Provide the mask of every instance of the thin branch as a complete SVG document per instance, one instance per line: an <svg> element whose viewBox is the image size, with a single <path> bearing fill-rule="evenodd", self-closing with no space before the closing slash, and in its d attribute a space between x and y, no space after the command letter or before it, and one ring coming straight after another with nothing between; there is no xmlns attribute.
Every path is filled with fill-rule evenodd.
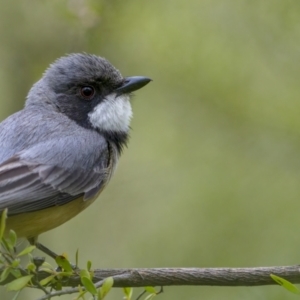
<svg viewBox="0 0 300 300"><path fill-rule="evenodd" d="M49 293L37 299L38 300L47 300L52 298L53 297L62 296L62 295L78 293L80 291L79 288L69 288L71 289L67 289L59 291ZM95 284L96 289L97 288L101 287L104 281L103 279ZM123 275L118 275L120 276L115 276L114 279L121 277L126 277ZM84 291L86 289L83 287L80 289Z"/></svg>
<svg viewBox="0 0 300 300"><path fill-rule="evenodd" d="M54 292L49 293L37 299L38 300L46 300L50 299L54 297L70 294L78 293L79 291L79 289L77 288L71 288L67 289Z"/></svg>

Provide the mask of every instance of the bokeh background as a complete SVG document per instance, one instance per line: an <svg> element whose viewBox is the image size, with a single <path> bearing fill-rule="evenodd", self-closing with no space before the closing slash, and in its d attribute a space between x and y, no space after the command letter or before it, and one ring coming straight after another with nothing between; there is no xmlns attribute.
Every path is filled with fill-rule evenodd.
<svg viewBox="0 0 300 300"><path fill-rule="evenodd" d="M59 253L67 252L72 260L78 247L82 267L90 259L96 268L143 267L247 267L300 264L299 212L300 208L300 84L300 2L295 0L236 1L232 0L163 0L140 1L134 0L43 0L19 1L0 0L0 120L22 108L28 90L52 61L66 53L77 52L88 52L106 57L126 75L144 75L153 78L153 82L137 93L133 101L134 116L130 143L121 160L117 172L107 189L93 205L70 222L40 237L40 241ZM293 295L276 286L247 288L191 287L167 287L159 299L165 300L174 299L295 299ZM25 290L19 299L32 300L42 295L39 291ZM115 289L107 299L123 299L121 289ZM12 299L13 294L0 287L1 299ZM66 296L59 299L73 299L75 296Z"/></svg>

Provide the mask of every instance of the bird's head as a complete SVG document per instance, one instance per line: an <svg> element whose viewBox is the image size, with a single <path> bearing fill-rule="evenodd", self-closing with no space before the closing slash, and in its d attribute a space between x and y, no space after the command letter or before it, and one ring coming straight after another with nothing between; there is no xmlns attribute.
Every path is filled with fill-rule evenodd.
<svg viewBox="0 0 300 300"><path fill-rule="evenodd" d="M90 128L106 134L127 136L132 115L131 105L129 101L132 92L141 88L151 81L149 78L140 76L123 78L119 71L110 63L105 59L95 55L85 54L72 54L67 56L60 58L50 65L41 80L36 83L28 94L26 105L39 105L50 104L48 107L66 115L83 127Z"/></svg>

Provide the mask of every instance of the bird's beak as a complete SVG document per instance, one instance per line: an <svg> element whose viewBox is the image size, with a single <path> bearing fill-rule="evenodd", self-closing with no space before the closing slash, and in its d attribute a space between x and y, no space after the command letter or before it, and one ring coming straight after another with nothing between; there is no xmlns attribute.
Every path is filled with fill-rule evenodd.
<svg viewBox="0 0 300 300"><path fill-rule="evenodd" d="M127 94L137 90L143 87L151 81L152 81L151 79L146 77L140 76L132 76L134 77L129 77L125 78L123 83L120 87L115 90L118 94Z"/></svg>

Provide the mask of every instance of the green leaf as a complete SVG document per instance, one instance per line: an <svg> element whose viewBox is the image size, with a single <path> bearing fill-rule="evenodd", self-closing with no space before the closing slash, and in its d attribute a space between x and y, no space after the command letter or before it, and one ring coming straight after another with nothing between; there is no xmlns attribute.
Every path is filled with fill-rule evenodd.
<svg viewBox="0 0 300 300"><path fill-rule="evenodd" d="M20 290L26 286L29 282L33 276L34 275L27 275L14 280L6 285L7 291L16 291Z"/></svg>
<svg viewBox="0 0 300 300"><path fill-rule="evenodd" d="M75 257L75 262L77 268L79 264L79 249L77 249Z"/></svg>
<svg viewBox="0 0 300 300"><path fill-rule="evenodd" d="M1 216L0 229L0 239L2 239L4 235L6 223L7 215L7 209L8 208L4 209Z"/></svg>
<svg viewBox="0 0 300 300"><path fill-rule="evenodd" d="M56 275L59 275L63 277L71 277L73 274L73 272L58 272L60 273L56 273Z"/></svg>
<svg viewBox="0 0 300 300"><path fill-rule="evenodd" d="M28 271L33 272L36 270L36 265L33 263L29 263L26 268L27 268Z"/></svg>
<svg viewBox="0 0 300 300"><path fill-rule="evenodd" d="M4 238L3 236L2 241L2 242L5 246L6 249L10 252L14 251L15 250L14 246L15 248L15 244L16 240L15 242L12 237L12 240L9 235L8 238Z"/></svg>
<svg viewBox="0 0 300 300"><path fill-rule="evenodd" d="M73 300L78 300L82 299L85 300L84 294L85 296L86 292L86 291L79 293L78 296Z"/></svg>
<svg viewBox="0 0 300 300"><path fill-rule="evenodd" d="M8 276L9 275L12 268L10 267L6 267L1 274L0 278L0 282L4 281Z"/></svg>
<svg viewBox="0 0 300 300"><path fill-rule="evenodd" d="M3 237L2 237L1 241L1 245L7 250L5 251L9 251L10 252L12 248L8 243L6 239Z"/></svg>
<svg viewBox="0 0 300 300"><path fill-rule="evenodd" d="M53 266L47 262L43 262L43 263L39 269L39 271L43 271L48 273L50 274L54 274L55 271L54 270Z"/></svg>
<svg viewBox="0 0 300 300"><path fill-rule="evenodd" d="M41 267L41 268L45 268L49 269L54 270L52 265L51 264L47 262L43 262L42 266Z"/></svg>
<svg viewBox="0 0 300 300"><path fill-rule="evenodd" d="M109 277L105 279L102 286L100 288L98 292L98 296L99 300L101 300L105 298L105 297L109 292L113 286L114 281L113 278L113 277Z"/></svg>
<svg viewBox="0 0 300 300"><path fill-rule="evenodd" d="M276 275L272 274L270 276L273 280L286 289L291 292L296 294L300 294L300 292L298 288L295 285L288 281Z"/></svg>
<svg viewBox="0 0 300 300"><path fill-rule="evenodd" d="M54 279L56 275L51 275L47 277L40 281L40 284L43 286L45 286Z"/></svg>
<svg viewBox="0 0 300 300"><path fill-rule="evenodd" d="M70 263L66 257L62 255L60 255L56 257L55 260L58 265L59 266L64 270L68 272L72 272L73 271L72 267Z"/></svg>
<svg viewBox="0 0 300 300"><path fill-rule="evenodd" d="M133 292L133 289L130 287L125 287L124 286L123 291L126 297L126 300L130 300L132 296Z"/></svg>
<svg viewBox="0 0 300 300"><path fill-rule="evenodd" d="M30 262L34 263L34 258L32 254L31 253L27 253L29 254L27 255Z"/></svg>
<svg viewBox="0 0 300 300"><path fill-rule="evenodd" d="M87 261L87 270L90 271L92 264L92 262L91 261Z"/></svg>
<svg viewBox="0 0 300 300"><path fill-rule="evenodd" d="M9 233L9 239L12 246L15 247L16 245L17 240L17 236L15 232L16 231L10 230Z"/></svg>
<svg viewBox="0 0 300 300"><path fill-rule="evenodd" d="M38 271L42 271L50 274L53 274L54 271L52 270L54 269L50 269L45 267L46 268L42 267L38 269L40 270Z"/></svg>
<svg viewBox="0 0 300 300"><path fill-rule="evenodd" d="M78 285L78 288L79 292L77 298L74 300L85 299L84 296L87 292L84 290L83 290L81 285Z"/></svg>
<svg viewBox="0 0 300 300"><path fill-rule="evenodd" d="M146 286L148 287L145 287L145 290L149 293L153 294L157 294L157 293L154 287L150 286Z"/></svg>
<svg viewBox="0 0 300 300"><path fill-rule="evenodd" d="M13 300L17 300L18 297L21 291L20 289L14 296L12 299Z"/></svg>
<svg viewBox="0 0 300 300"><path fill-rule="evenodd" d="M18 278L22 276L21 271L18 269L11 269L10 274L11 274L16 278Z"/></svg>
<svg viewBox="0 0 300 300"><path fill-rule="evenodd" d="M13 259L15 260L11 263L11 267L15 268L19 266L20 262L20 259Z"/></svg>
<svg viewBox="0 0 300 300"><path fill-rule="evenodd" d="M18 253L17 257L23 256L32 252L36 247L37 246L31 245L29 246L24 249L19 253Z"/></svg>
<svg viewBox="0 0 300 300"><path fill-rule="evenodd" d="M149 295L145 298L145 300L149 300L153 299L156 295L156 292L155 294L153 293Z"/></svg>
<svg viewBox="0 0 300 300"><path fill-rule="evenodd" d="M97 295L97 290L93 282L87 277L83 276L82 278L81 276L81 281L83 285L86 289L89 292L93 295Z"/></svg>
<svg viewBox="0 0 300 300"><path fill-rule="evenodd" d="M54 289L55 287L55 290L60 291L58 290L62 290L62 283L60 281L56 281L55 285Z"/></svg>
<svg viewBox="0 0 300 300"><path fill-rule="evenodd" d="M83 270L80 270L80 277L83 278L81 277L86 277L90 279L91 279L90 273L86 270L85 269L81 269Z"/></svg>

